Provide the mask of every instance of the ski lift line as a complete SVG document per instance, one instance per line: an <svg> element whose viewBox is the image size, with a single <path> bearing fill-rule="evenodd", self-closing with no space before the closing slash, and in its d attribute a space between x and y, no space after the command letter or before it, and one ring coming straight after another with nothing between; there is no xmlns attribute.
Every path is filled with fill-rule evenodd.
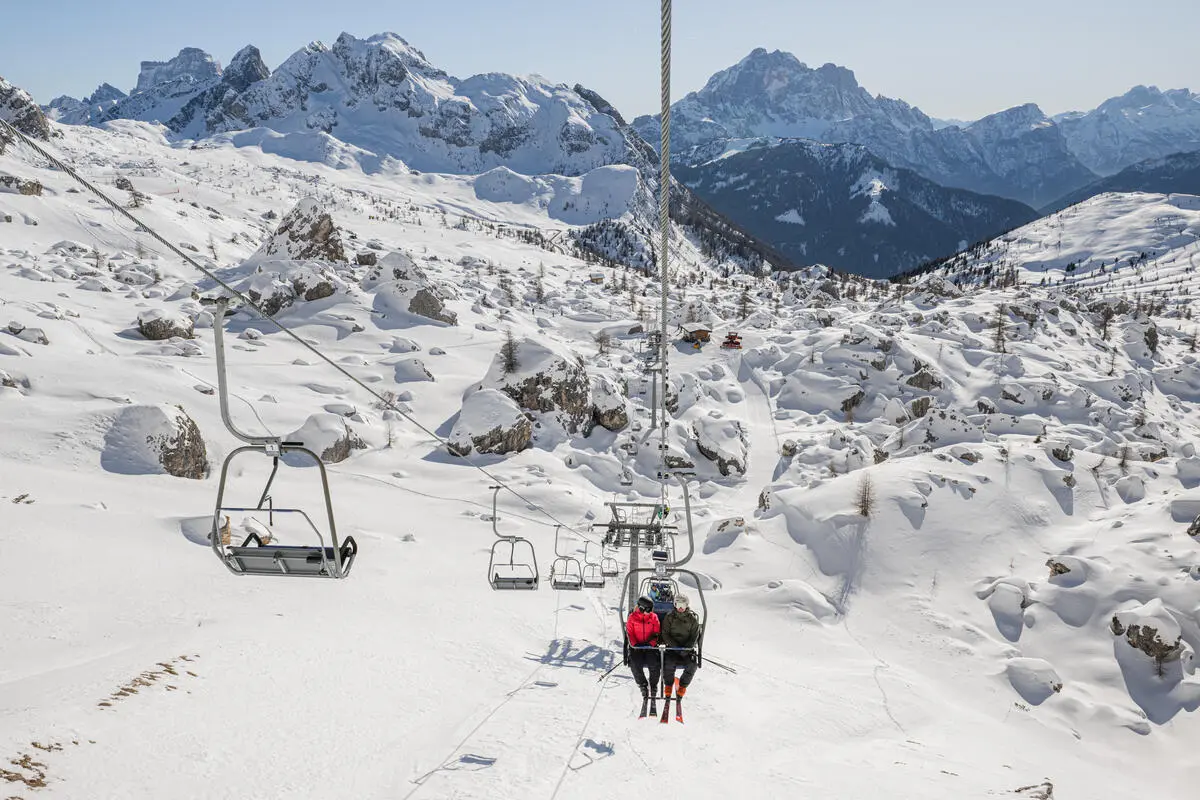
<svg viewBox="0 0 1200 800"><path fill-rule="evenodd" d="M671 0L661 0L661 32L660 41L661 51L660 74L661 80L660 173L659 221L661 237L661 258L660 273L661 295L660 322L660 355L662 390L661 398L663 418L660 433L660 456L664 472L666 471L667 443L668 426L666 420L667 369L668 365L667 321L669 260L669 245L670 164L671 60ZM663 485L665 491L665 479Z"/></svg>
<svg viewBox="0 0 1200 800"><path fill-rule="evenodd" d="M242 303L265 321L296 342L391 410L443 445L448 444L444 439L386 398L285 325L264 312L247 297L141 221L84 178L79 173L39 145L4 119L0 119L0 128L31 148L57 168L75 180L150 236ZM582 536L578 530L561 522L558 518L511 487L482 466L472 462L468 456L462 456L464 461L522 501L559 525Z"/></svg>

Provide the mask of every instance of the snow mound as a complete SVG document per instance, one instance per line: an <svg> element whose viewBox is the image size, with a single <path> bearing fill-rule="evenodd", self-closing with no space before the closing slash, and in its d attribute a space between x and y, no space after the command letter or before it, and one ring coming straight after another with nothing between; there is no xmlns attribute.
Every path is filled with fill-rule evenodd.
<svg viewBox="0 0 1200 800"><path fill-rule="evenodd" d="M448 450L456 455L465 456L475 450L481 453L505 454L522 451L530 446L533 427L525 414L512 399L500 391L485 388L475 392L466 398L461 411L448 439Z"/></svg>
<svg viewBox="0 0 1200 800"><path fill-rule="evenodd" d="M204 477L207 471L206 447L195 422L178 406L163 404L150 405L134 405L121 409L113 419L106 433L100 458L101 467L110 472L131 475L164 474L197 479Z"/></svg>
<svg viewBox="0 0 1200 800"><path fill-rule="evenodd" d="M1005 667L1005 672L1012 686L1025 701L1033 705L1040 705L1062 689L1063 682L1051 664L1039 658L1022 658L1018 657L1008 661Z"/></svg>
<svg viewBox="0 0 1200 800"><path fill-rule="evenodd" d="M365 449L367 445L354 431L342 415L327 412L310 415L304 424L298 429L283 437L284 441L302 443L304 447L314 452L326 463L338 463L349 458L354 449ZM285 455L285 459L291 466L312 466L312 460L301 454L292 453Z"/></svg>

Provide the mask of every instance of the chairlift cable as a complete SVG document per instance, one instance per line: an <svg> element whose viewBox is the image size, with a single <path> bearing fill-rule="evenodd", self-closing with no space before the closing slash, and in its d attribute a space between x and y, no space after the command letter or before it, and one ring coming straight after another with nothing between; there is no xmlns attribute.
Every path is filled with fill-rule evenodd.
<svg viewBox="0 0 1200 800"><path fill-rule="evenodd" d="M239 300L265 321L271 324L381 403L444 446L448 442L403 410L395 402L383 396L285 325L260 309L253 301L144 223L80 175L73 169L5 120L0 118L0 130L8 132L40 155L55 167L71 177L136 226L212 281L223 290ZM527 498L484 467L472 462L468 456L461 456L464 461L530 507L570 531L586 539L586 535L575 528L562 522L546 509Z"/></svg>

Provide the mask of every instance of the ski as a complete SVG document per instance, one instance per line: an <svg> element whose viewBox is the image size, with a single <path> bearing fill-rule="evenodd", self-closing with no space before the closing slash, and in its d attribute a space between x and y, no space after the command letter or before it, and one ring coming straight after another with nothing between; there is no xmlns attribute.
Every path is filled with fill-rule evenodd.
<svg viewBox="0 0 1200 800"><path fill-rule="evenodd" d="M650 717L657 716L657 707L655 698L651 698L650 702L649 713Z"/></svg>
<svg viewBox="0 0 1200 800"><path fill-rule="evenodd" d="M676 721L679 723L683 723L682 706L682 698L677 696L676 703Z"/></svg>
<svg viewBox="0 0 1200 800"><path fill-rule="evenodd" d="M664 701L664 708L660 720L661 724L668 724L669 718L671 703L670 697L666 697Z"/></svg>
<svg viewBox="0 0 1200 800"><path fill-rule="evenodd" d="M640 713L638 718L641 719L646 718L648 713L648 705L649 701L648 697L644 697L642 703Z"/></svg>

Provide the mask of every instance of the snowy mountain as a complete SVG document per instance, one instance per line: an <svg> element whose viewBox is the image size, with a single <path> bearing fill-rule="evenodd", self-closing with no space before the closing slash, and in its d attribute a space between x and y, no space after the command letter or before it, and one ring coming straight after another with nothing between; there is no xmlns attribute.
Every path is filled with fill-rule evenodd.
<svg viewBox="0 0 1200 800"><path fill-rule="evenodd" d="M907 169L895 169L860 145L826 145L807 140L753 140L734 143L716 142L681 158L696 165L677 167L676 176L718 209L759 238L770 242L795 264L820 263L872 277L888 277L1034 219L1037 213L1016 201L945 188Z"/></svg>
<svg viewBox="0 0 1200 800"><path fill-rule="evenodd" d="M144 62L135 91L106 110L98 120L130 119L163 123L179 136L195 139L222 134L238 145L257 144L272 151L299 156L352 149L359 164L376 168L388 158L422 171L480 173L502 165L522 173L579 175L599 166L626 162L630 146L616 121L569 88L536 77L522 78L494 73L459 80L430 64L421 52L394 34L380 34L363 40L344 33L330 47L316 41L295 53L271 74L255 47L243 48L224 70L204 52L189 47L168 62Z"/></svg>
<svg viewBox="0 0 1200 800"><path fill-rule="evenodd" d="M293 159L217 136L191 150L150 124L119 119L99 127L54 125L50 146L152 228L232 283L279 302L274 317L424 426L421 431L262 319L238 309L225 324L234 416L241 427L304 441L325 456L339 536L353 535L362 549L346 582L235 578L212 555L209 536L222 459L241 443L224 429L214 391L214 285L22 148L6 149L0 168L44 185L42 194L0 194L0 552L9 554L0 583L0 754L7 793L28 798L227 796L341 798L637 797L659 785L692 797L863 799L1191 797L1197 783L1200 544L1200 374L1190 302L1200 198L1131 195L1101 197L1008 235L992 266L1029 265L1020 287L938 273L893 285L812 268L785 275L733 275L678 226L670 316L711 319L716 339L740 331L744 350L672 348L668 453L690 464L696 582L683 588L706 613L705 662L687 692L685 724L637 721L638 692L621 663L620 582L576 592L493 592L484 577L494 539L490 485L501 480L523 496L500 495L496 531L529 537L542 577L551 570L558 521L564 551L588 561L609 500L656 503L662 498L638 352L657 297L637 258L605 265L572 243L617 198L644 191L631 166L607 165L579 176L422 174ZM284 462L270 489L275 509L301 507L325 526L316 470ZM315 538L280 514L233 512L229 530L311 545ZM272 464L247 453L231 468L227 503L257 504ZM1097 283L1038 265L1070 255ZM525 363L506 371L502 354L509 330ZM669 521L686 526L679 489L668 489ZM340 242L346 262L301 244ZM468 463L427 431L472 450Z"/></svg>
<svg viewBox="0 0 1200 800"><path fill-rule="evenodd" d="M1200 95L1185 89L1163 91L1153 86L1138 86L1121 96L1111 98L1087 113L1073 112L1056 117L1071 150L1082 162L1099 175L1108 176L1141 161L1166 157L1179 152L1200 150Z"/></svg>
<svg viewBox="0 0 1200 800"><path fill-rule="evenodd" d="M868 94L850 70L829 63L813 70L786 52L769 53L760 48L732 67L715 74L702 90L689 94L672 107L672 138L674 152L683 154L697 144L719 140L771 137L809 138L826 143L859 143L895 167L909 168L940 184L1040 205L1095 179L1066 148L1054 124L1034 106L1023 106L982 119L965 128L937 124L918 109L902 101ZM634 121L635 128L652 144L659 140L658 118L642 116Z"/></svg>
<svg viewBox="0 0 1200 800"><path fill-rule="evenodd" d="M127 97L126 93L108 83L103 83L93 94L81 100L67 96L58 96L43 108L49 118L64 124L86 124L101 119L106 111Z"/></svg>
<svg viewBox="0 0 1200 800"><path fill-rule="evenodd" d="M1181 194L1200 195L1200 150L1174 154L1168 157L1151 159L1126 168L1114 175L1094 182L1057 200L1041 211L1048 214L1100 194L1111 193L1126 193Z"/></svg>

